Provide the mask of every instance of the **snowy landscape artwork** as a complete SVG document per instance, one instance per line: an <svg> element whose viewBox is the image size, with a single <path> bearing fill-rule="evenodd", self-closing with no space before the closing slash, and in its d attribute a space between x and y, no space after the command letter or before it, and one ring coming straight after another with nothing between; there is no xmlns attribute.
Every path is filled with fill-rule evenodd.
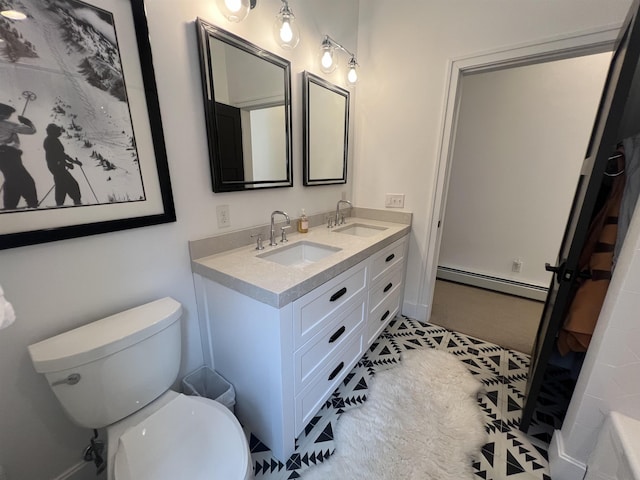
<svg viewBox="0 0 640 480"><path fill-rule="evenodd" d="M176 221L170 182L143 0L0 0L0 249Z"/></svg>
<svg viewBox="0 0 640 480"><path fill-rule="evenodd" d="M76 0L25 0L15 1L0 0L0 10L18 9L28 17L24 20L15 20L0 16L0 185L0 215L27 209L49 209L144 201L145 191L127 97L113 15L109 12Z"/></svg>

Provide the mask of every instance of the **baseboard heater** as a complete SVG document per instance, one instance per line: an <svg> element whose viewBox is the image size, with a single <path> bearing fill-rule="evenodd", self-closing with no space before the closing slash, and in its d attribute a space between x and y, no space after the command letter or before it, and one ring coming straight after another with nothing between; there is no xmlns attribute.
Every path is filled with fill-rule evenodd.
<svg viewBox="0 0 640 480"><path fill-rule="evenodd" d="M437 267L437 278L454 282L486 289L539 301L545 301L547 296L548 288L500 278L446 267Z"/></svg>

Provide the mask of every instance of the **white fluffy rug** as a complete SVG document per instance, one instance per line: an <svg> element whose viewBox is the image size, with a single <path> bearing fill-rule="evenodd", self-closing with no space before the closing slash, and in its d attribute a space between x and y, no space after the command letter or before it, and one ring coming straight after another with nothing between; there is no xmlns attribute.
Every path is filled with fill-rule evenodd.
<svg viewBox="0 0 640 480"><path fill-rule="evenodd" d="M478 458L481 449L487 440L482 413L476 400L482 386L456 357L446 352L429 349L404 352L401 366L377 373L372 379L367 400L363 406L347 411L338 419L334 434L336 451L328 460L302 473L303 480L399 480L452 480L473 479L472 458Z"/></svg>

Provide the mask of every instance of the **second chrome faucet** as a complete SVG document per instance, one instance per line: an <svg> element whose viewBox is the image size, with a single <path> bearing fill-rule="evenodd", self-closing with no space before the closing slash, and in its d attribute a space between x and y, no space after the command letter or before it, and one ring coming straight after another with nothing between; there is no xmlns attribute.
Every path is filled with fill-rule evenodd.
<svg viewBox="0 0 640 480"><path fill-rule="evenodd" d="M339 200L337 203L336 207L334 223L335 226L341 225L344 221L344 217L342 217L342 221L341 222L340 211L340 207L341 203L344 203L349 205L349 207L352 207L352 203L350 201L346 200Z"/></svg>
<svg viewBox="0 0 640 480"><path fill-rule="evenodd" d="M275 233L275 228L274 217L277 215L281 215L285 217L287 225L290 225L290 218L286 212L278 210L272 212L271 216L270 229L270 241L269 246L276 246L277 244ZM287 237L283 237L283 239Z"/></svg>

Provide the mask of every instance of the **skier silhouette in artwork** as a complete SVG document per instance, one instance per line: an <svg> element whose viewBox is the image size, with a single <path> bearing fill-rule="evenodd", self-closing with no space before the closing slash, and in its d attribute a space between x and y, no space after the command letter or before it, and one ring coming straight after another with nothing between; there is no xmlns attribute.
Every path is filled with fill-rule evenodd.
<svg viewBox="0 0 640 480"><path fill-rule="evenodd" d="M35 182L22 163L22 152L20 148L20 140L18 134L26 134L30 135L36 133L36 129L33 123L25 117L20 115L17 118L20 124L9 120L15 109L8 105L0 103L0 171L4 175L3 194L3 209L8 210L13 210L17 208L20 198L24 198L29 208L37 208L38 204Z"/></svg>
<svg viewBox="0 0 640 480"><path fill-rule="evenodd" d="M48 168L53 175L55 187L55 199L57 207L63 205L67 195L71 198L75 205L81 205L81 195L78 183L69 172L68 169L73 169L73 163L82 166L80 161L72 158L66 154L63 146L59 139L62 132L62 128L54 124L49 124L46 129L47 135L43 143Z"/></svg>

